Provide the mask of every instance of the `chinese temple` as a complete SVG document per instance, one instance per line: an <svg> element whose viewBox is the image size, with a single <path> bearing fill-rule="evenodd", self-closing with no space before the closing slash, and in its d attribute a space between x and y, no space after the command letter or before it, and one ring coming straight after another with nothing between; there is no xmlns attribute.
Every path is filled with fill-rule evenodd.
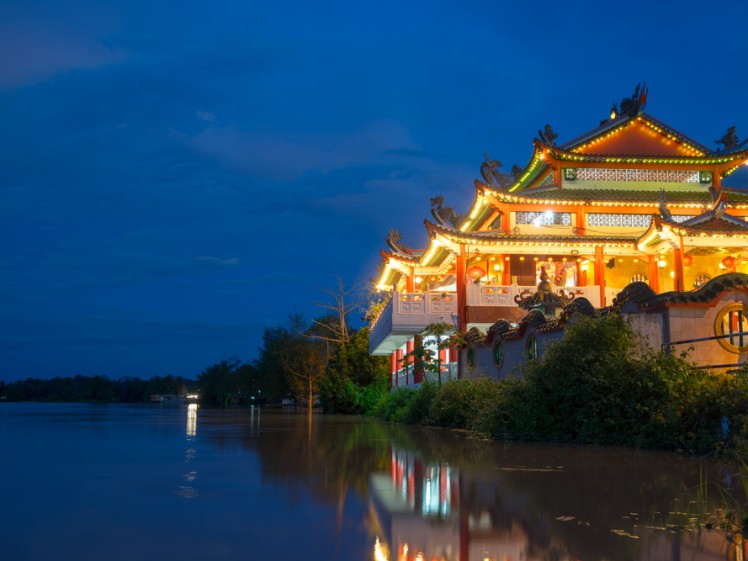
<svg viewBox="0 0 748 561"><path fill-rule="evenodd" d="M396 386L403 357L414 348L425 326L445 322L466 333L474 327L484 333L499 320L516 323L529 312L524 305L542 284L545 295L558 295L559 306L581 296L597 308L613 304L614 297L632 282L646 283L653 293L694 291L723 273L748 272L748 191L723 187L723 180L748 162L748 145L738 140L732 127L712 150L646 113L647 89L638 86L632 96L615 105L598 127L560 145L550 125L538 133L528 165L503 174L500 163L487 157L475 182L475 197L466 216L460 217L438 197L433 200L432 218L424 221L429 243L421 251L407 247L393 231L387 241L375 287L388 296L371 324L370 352L376 355L391 355ZM450 372L458 361L455 349L441 349L443 366ZM544 313L553 315L547 304L554 298L545 298Z"/></svg>

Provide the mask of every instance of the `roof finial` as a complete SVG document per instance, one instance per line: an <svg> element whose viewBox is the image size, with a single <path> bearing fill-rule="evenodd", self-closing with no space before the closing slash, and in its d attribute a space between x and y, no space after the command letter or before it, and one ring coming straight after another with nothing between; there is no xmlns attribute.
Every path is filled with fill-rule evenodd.
<svg viewBox="0 0 748 561"><path fill-rule="evenodd" d="M648 90L645 83L640 83L636 85L633 95L629 98L622 99L619 105L620 111L619 115L630 115L632 116L642 112L645 107L648 94Z"/></svg>
<svg viewBox="0 0 748 561"><path fill-rule="evenodd" d="M490 161L488 154L484 153L485 160L480 167L480 172L486 184L492 187L504 188L509 186L511 183L511 178L506 174L501 172L502 163L495 159Z"/></svg>
<svg viewBox="0 0 748 561"><path fill-rule="evenodd" d="M666 195L665 190L661 188L660 191L659 202L658 209L662 217L667 220L672 220L672 216L667 206L667 199Z"/></svg>
<svg viewBox="0 0 748 561"><path fill-rule="evenodd" d="M543 130L538 130L538 136L542 142L549 146L555 146L555 141L558 137L558 136L553 129L550 124L546 124Z"/></svg>

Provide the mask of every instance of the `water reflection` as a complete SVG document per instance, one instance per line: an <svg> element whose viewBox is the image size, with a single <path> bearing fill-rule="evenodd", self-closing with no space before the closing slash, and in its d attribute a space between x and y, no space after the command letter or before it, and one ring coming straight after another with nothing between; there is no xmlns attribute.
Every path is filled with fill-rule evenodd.
<svg viewBox="0 0 748 561"><path fill-rule="evenodd" d="M186 429L186 440L188 444L185 452L184 459L184 464L190 464L195 460L196 454L196 450L194 444L197 434L197 420L198 404L194 403L187 404ZM197 478L197 470L191 469L183 475L184 484L178 485L176 493L179 496L186 499L195 499L199 494L193 484Z"/></svg>
<svg viewBox="0 0 748 561"><path fill-rule="evenodd" d="M588 468L605 468L614 457L636 456L634 452L600 450L589 452L566 449L574 464L582 457L588 466L570 465L567 470L563 466L497 465L488 471L471 460L463 459L464 470L440 459L420 456L416 449L393 445L389 473L373 473L369 483L370 513L374 535L373 558L377 561L514 561L598 559L696 561L723 559L738 561L745 559L745 547L740 536L704 530L704 521L722 515L719 503L711 513L705 496L683 485L678 469L671 473L671 484L651 491L669 493L669 486L679 491L665 497L651 496L643 513L628 510L623 495L628 493L633 499L651 484L644 479L620 480L611 472L605 489L597 486L595 480L570 478L571 473L586 474ZM658 511L662 497L674 510ZM640 478L639 466L633 465L629 475ZM538 449L536 459L542 461L548 450ZM668 470L661 467L654 472L657 480ZM619 497L615 505L605 504L613 497ZM517 458L499 457L504 462L514 462ZM670 456L672 462L682 461ZM528 452L520 446L518 452Z"/></svg>
<svg viewBox="0 0 748 561"><path fill-rule="evenodd" d="M702 459L627 450L487 442L444 431L384 424L356 417L326 417L271 410L29 404L0 404L0 440L9 452L0 459L0 481L5 481L0 512L0 559L108 559L112 561L163 558L185 561L296 558L312 561L470 561L603 560L610 561L745 560L740 535L708 530L705 524L725 521L728 511L746 512L741 479L723 467ZM122 527L138 539L122 540Z"/></svg>
<svg viewBox="0 0 748 561"><path fill-rule="evenodd" d="M192 403L187 405L187 418L186 435L189 437L195 437L197 433L197 414L198 404Z"/></svg>

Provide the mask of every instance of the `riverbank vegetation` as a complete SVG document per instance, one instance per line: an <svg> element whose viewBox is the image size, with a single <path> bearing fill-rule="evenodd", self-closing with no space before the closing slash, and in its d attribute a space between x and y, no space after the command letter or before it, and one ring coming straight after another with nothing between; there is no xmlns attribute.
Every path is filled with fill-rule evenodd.
<svg viewBox="0 0 748 561"><path fill-rule="evenodd" d="M147 380L131 377L113 380L105 376L58 377L51 379L30 378L5 384L0 380L0 400L10 401L95 402L148 402L152 395L198 393L202 404L215 406L270 405L291 404L307 407L320 405L326 412L359 414L369 412L388 393L389 360L384 357L371 357L368 352L369 328L355 330L349 325L348 316L360 307L352 293L357 289L346 288L339 278L335 289L324 292L330 297L327 304L319 304L327 312L308 322L298 313L292 314L285 324L265 328L256 360L242 361L237 357L228 358L207 367L193 380L177 376L157 376Z"/></svg>
<svg viewBox="0 0 748 561"><path fill-rule="evenodd" d="M748 373L745 369L728 373L697 369L685 357L649 351L621 315L613 314L599 318L580 318L568 327L564 338L551 346L541 359L528 363L521 376L496 382L488 379L450 381L440 386L425 384L421 390L397 389L376 405L373 412L379 419L471 430L503 440L544 441L615 445L705 453L743 442L748 436Z"/></svg>
<svg viewBox="0 0 748 561"><path fill-rule="evenodd" d="M29 378L9 383L0 382L0 399L11 401L115 403L129 403L148 402L152 395L181 395L195 390L196 381L173 375L155 376L149 379L130 377L114 380L104 376L84 376L78 375L73 377L57 377L50 379Z"/></svg>

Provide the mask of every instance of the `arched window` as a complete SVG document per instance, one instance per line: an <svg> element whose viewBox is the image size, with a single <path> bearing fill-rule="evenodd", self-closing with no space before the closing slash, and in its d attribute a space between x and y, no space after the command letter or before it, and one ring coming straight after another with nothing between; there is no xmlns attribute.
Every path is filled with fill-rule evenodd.
<svg viewBox="0 0 748 561"><path fill-rule="evenodd" d="M497 369L501 369L503 365L504 359L504 354L502 346L500 341L494 345L493 350L493 358L494 364Z"/></svg>
<svg viewBox="0 0 748 561"><path fill-rule="evenodd" d="M473 368L475 367L476 363L476 359L475 352L474 348L470 347L467 351L467 361L468 367Z"/></svg>
<svg viewBox="0 0 748 561"><path fill-rule="evenodd" d="M535 360L538 356L538 345L536 335L532 334L527 337L525 348L526 356L528 360Z"/></svg>

